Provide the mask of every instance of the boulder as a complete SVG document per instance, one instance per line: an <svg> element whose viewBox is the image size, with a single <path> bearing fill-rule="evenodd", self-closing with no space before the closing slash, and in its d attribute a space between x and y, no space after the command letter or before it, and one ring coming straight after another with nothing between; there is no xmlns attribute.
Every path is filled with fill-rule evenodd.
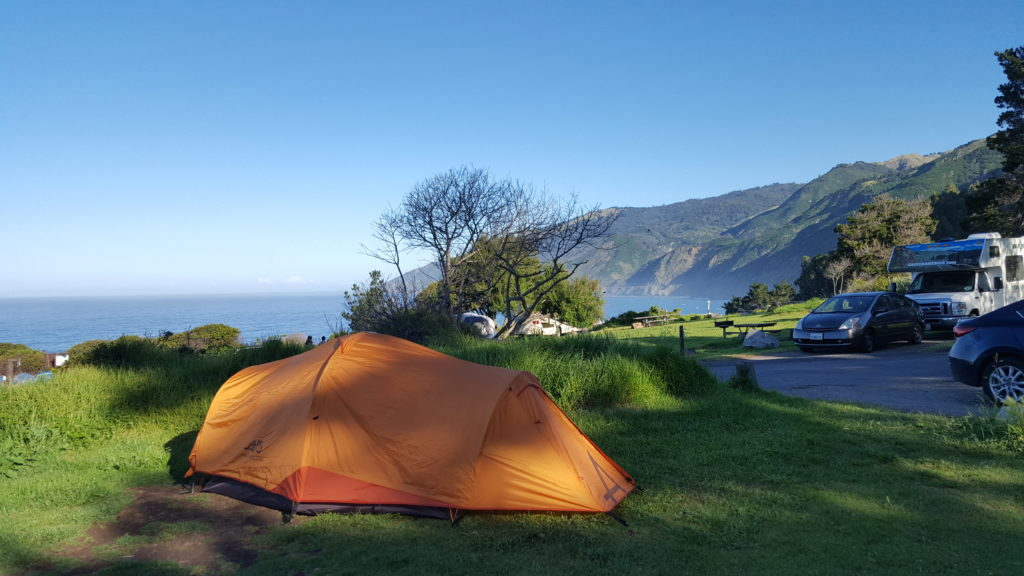
<svg viewBox="0 0 1024 576"><path fill-rule="evenodd" d="M761 349L766 348L775 348L779 346L779 342L777 338L761 330L755 330L746 334L742 346L745 348Z"/></svg>

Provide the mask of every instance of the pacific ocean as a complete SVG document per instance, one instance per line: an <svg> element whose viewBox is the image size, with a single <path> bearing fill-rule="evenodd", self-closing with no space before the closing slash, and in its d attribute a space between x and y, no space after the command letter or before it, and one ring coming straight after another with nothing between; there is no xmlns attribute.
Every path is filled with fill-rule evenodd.
<svg viewBox="0 0 1024 576"><path fill-rule="evenodd" d="M292 334L310 335L317 341L342 327L340 314L344 307L344 299L340 293L293 293L256 295L154 296L67 298L16 298L0 299L0 342L20 344L46 352L63 352L75 344L94 339L110 340L125 335L154 337L165 331L177 333L206 324L219 323L238 328L244 342ZM670 311L679 308L684 315L722 312L723 300L660 296L605 297L605 318L612 317L629 310L644 311L655 305Z"/></svg>

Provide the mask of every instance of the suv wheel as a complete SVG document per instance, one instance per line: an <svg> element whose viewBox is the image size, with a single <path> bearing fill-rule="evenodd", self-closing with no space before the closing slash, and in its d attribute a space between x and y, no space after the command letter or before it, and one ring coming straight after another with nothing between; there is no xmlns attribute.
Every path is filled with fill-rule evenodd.
<svg viewBox="0 0 1024 576"><path fill-rule="evenodd" d="M988 397L1000 404L1005 400L1024 401L1024 361L1013 357L1001 358L997 357L985 369L982 376L982 387Z"/></svg>

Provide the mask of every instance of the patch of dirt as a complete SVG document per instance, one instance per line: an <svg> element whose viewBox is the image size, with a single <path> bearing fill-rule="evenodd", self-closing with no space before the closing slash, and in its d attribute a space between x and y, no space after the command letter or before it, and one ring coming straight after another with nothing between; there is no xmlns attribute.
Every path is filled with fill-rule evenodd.
<svg viewBox="0 0 1024 576"><path fill-rule="evenodd" d="M54 563L64 558L82 564L69 574L89 574L118 565L134 562L168 562L177 564L196 574L221 572L230 567L246 567L256 561L259 551L252 538L282 523L282 516L280 512L213 494L190 494L179 485L154 485L130 488L134 495L133 502L120 511L114 522L95 524L88 529L86 536L54 553ZM29 572L55 570L56 563L34 566ZM296 516L292 523L301 523L305 518Z"/></svg>

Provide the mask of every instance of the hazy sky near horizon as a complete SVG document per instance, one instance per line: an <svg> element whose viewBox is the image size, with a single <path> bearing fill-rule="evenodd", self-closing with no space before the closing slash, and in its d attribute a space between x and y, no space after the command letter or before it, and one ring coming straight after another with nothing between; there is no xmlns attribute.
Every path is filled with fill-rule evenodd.
<svg viewBox="0 0 1024 576"><path fill-rule="evenodd" d="M883 160L902 154L940 152L996 132L996 87L1006 80L992 53L1024 44L1024 3L1019 0L807 2L720 1L524 2L300 2L0 1L0 230L7 248L0 297L324 291L342 291L383 265L361 254L360 245L371 244L370 223L420 181L454 166L473 165L563 196L574 192L585 206L656 206L779 182L808 182L838 163Z"/></svg>

